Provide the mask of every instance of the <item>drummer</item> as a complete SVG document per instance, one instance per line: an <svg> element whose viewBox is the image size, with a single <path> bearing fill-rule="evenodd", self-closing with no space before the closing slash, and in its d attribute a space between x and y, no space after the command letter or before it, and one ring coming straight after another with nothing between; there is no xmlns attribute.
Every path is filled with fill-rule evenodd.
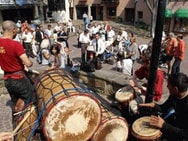
<svg viewBox="0 0 188 141"><path fill-rule="evenodd" d="M34 87L32 85L30 81L27 77L24 68L28 68L32 66L33 62L29 59L24 50L23 46L18 42L13 40L16 36L18 31L17 32L17 27L15 23L12 21L8 20L3 22L2 27L4 31L3 36L0 40L0 47L1 45L0 54L0 65L4 73L5 86L7 89L10 95L13 102L18 106L17 109L21 109L25 107L23 106L26 105L35 101L34 91ZM18 101L22 101L22 104L17 105Z"/></svg>
<svg viewBox="0 0 188 141"><path fill-rule="evenodd" d="M138 69L136 70L132 80L129 81L131 82L129 82L131 86L140 88L141 92L145 94L147 90L146 91L147 85L147 83L142 85L141 87L137 82L137 79L140 79L141 80L145 78L147 80L149 77L150 60L151 56L151 52L150 48L149 48L144 51L143 52L141 56L142 61L143 65ZM156 101L160 101L162 96L163 90L164 76L164 72L160 69L158 68L156 73L156 77L154 89L154 93L153 100Z"/></svg>
<svg viewBox="0 0 188 141"><path fill-rule="evenodd" d="M150 103L140 104L140 106L153 108L153 111L158 111L162 113L161 116L156 116L152 115L150 118L150 125L154 126L162 130L162 137L163 139L167 139L169 141L188 141L188 77L186 74L182 73L177 73L175 74L171 74L168 79L167 85L170 95L166 102L160 106L155 103Z"/></svg>

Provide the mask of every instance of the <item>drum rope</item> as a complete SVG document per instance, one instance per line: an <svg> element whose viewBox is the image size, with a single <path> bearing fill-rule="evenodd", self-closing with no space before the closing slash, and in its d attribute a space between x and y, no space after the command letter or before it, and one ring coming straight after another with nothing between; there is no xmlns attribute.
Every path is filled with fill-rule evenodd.
<svg viewBox="0 0 188 141"><path fill-rule="evenodd" d="M92 94L92 96L93 96L100 101L101 105L107 109L108 110L112 112L113 114L121 116L121 113L117 110L116 109L111 107L110 103L107 101L102 97L98 94L93 92L93 91L87 88L85 87L87 86L83 86L84 90L87 92Z"/></svg>
<svg viewBox="0 0 188 141"><path fill-rule="evenodd" d="M42 90L46 89L49 93L50 91L50 99L46 100L48 101L46 103L45 100L41 98L43 102L44 103L42 108L41 109L40 111L38 108L38 116L35 122L29 123L28 126L27 126L15 133L15 136L27 129L31 127L32 127L32 131L30 133L29 137L27 137L27 139L28 141L32 140L32 138L40 123L42 119L42 116L44 116L44 114L48 114L43 112L46 110L48 104L52 101L55 102L52 104L57 104L57 100L54 98L63 93L63 91L66 96L70 96L71 93L68 92L73 91L77 91L76 94L80 94L84 92L84 93L91 92L87 89L84 89L82 88L73 81L73 79L70 74L65 71L64 71L60 69L55 69L55 73L54 70L48 70L38 76L33 85L35 87L35 91L36 90L41 87L42 87ZM54 82L63 89L58 92L54 94L52 88L54 87L53 82ZM72 84L73 88L68 88L68 89L64 87L66 84ZM48 83L43 83L44 79L46 82L46 79L51 79L51 82ZM46 88L46 85L50 84L51 83L52 83L52 86L50 88ZM48 92L46 95L49 94ZM19 114L18 112L17 114ZM34 123L34 127L33 125Z"/></svg>
<svg viewBox="0 0 188 141"><path fill-rule="evenodd" d="M46 108L46 104L47 106L50 102L52 98L51 96L51 98L47 100L47 101L43 107L39 112L39 115L36 121L32 131L34 131L30 134L29 138L31 138L33 135L35 130L38 128L39 122L42 118L42 116L46 113L44 112ZM62 93L62 92L70 90L78 90L78 92L85 92L84 89L80 88L72 88L68 89L65 89L60 91L53 95L53 97L55 97Z"/></svg>
<svg viewBox="0 0 188 141"><path fill-rule="evenodd" d="M49 76L46 78L50 79L49 78L53 81L51 82L55 82L59 85L57 86L61 86L63 90L64 89L65 89L63 85L66 85L62 82L63 81L67 81L67 84L71 84L75 87L76 87L75 83L72 83L72 79L69 77L71 76L67 77L67 75L62 75L62 72L61 74L59 73L59 75L57 75L58 73L57 72L55 73L51 73L53 72L49 73L46 75L40 77L40 81L38 81L38 83L37 82L35 86L37 90L37 87L36 87L39 82L41 82L42 81L44 77ZM55 75L60 76L61 79L62 77L61 81L62 80L61 82L58 82L56 78L55 80L55 77L50 74L57 74ZM40 83L40 84L43 88L44 89L48 89L53 95L52 91L52 87L50 88L44 88L46 87L42 84L44 83ZM68 96L69 96L69 94L66 90L65 92L65 95ZM56 100L55 102L56 99L53 99L53 102L56 103ZM66 79L67 78L69 79Z"/></svg>
<svg viewBox="0 0 188 141"><path fill-rule="evenodd" d="M30 107L26 109L25 109L22 111L18 113L19 115L19 113L22 114L23 117L23 113L28 112L26 111L31 110L29 111L30 113L27 113L26 118L25 116L22 120L14 130L14 136L18 135L19 133L23 132L27 129L31 127L32 127L33 124L35 128L32 128L31 132L29 136L30 137L26 139L29 141L31 141L31 139L33 136L36 129L35 125L36 126L38 127L39 123L38 125L39 119L38 117L34 122L30 123L27 122L28 126L27 126L21 130L18 130L24 123L28 117L30 115L28 114L32 114L32 112L35 108L36 110L36 106L34 107Z"/></svg>
<svg viewBox="0 0 188 141"><path fill-rule="evenodd" d="M18 132L15 132L14 135L15 136L22 132L23 132L27 129L29 128L37 122L37 121L31 123L30 124L21 130L18 130Z"/></svg>

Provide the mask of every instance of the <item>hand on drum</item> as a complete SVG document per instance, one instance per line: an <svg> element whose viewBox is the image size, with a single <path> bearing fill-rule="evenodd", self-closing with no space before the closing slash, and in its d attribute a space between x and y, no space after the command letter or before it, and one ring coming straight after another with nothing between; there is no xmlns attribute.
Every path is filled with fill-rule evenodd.
<svg viewBox="0 0 188 141"><path fill-rule="evenodd" d="M140 107L144 107L153 108L155 107L155 103L151 102L152 103L145 103L139 104Z"/></svg>
<svg viewBox="0 0 188 141"><path fill-rule="evenodd" d="M129 80L129 85L133 87L135 87L136 84L135 84L134 80Z"/></svg>
<svg viewBox="0 0 188 141"><path fill-rule="evenodd" d="M150 118L150 125L157 127L161 129L165 121L164 122L164 118L163 120L160 116L153 116L153 114Z"/></svg>

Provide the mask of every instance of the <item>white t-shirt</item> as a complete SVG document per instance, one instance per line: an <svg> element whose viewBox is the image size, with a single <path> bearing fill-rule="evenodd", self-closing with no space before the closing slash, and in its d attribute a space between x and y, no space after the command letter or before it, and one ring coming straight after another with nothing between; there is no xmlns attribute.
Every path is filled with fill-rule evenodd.
<svg viewBox="0 0 188 141"><path fill-rule="evenodd" d="M50 61L49 60L45 58L43 54L45 53L49 54L49 50L47 48L43 48L45 49L42 49L42 63L40 64L44 65L48 65Z"/></svg>
<svg viewBox="0 0 188 141"><path fill-rule="evenodd" d="M33 34L32 33L28 31L27 35L24 31L23 33L22 36L22 40L23 39L25 40L22 42L26 43L31 43L33 39Z"/></svg>

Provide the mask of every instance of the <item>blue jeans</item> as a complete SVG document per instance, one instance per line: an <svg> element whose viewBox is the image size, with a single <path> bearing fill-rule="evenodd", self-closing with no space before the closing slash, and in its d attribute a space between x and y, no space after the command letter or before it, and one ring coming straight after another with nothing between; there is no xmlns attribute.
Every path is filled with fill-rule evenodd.
<svg viewBox="0 0 188 141"><path fill-rule="evenodd" d="M180 68L181 60L180 59L176 57L174 62L172 66L171 74L179 73L180 72Z"/></svg>
<svg viewBox="0 0 188 141"><path fill-rule="evenodd" d="M26 105L32 102L35 102L36 100L34 93L34 88L29 79L26 76L20 79L15 79L9 78L5 80L5 86L7 89L10 95L12 100L14 103L14 105L19 98L20 98L24 101Z"/></svg>

